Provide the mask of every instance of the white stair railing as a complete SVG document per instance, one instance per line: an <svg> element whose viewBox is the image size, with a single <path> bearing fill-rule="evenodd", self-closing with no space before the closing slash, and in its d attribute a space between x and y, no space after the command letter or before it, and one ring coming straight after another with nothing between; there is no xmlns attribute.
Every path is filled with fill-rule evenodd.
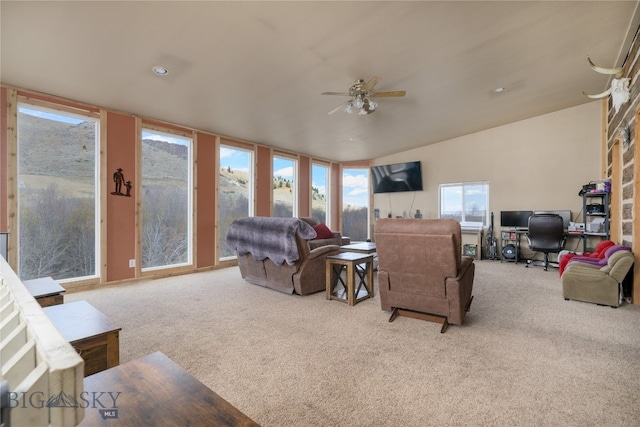
<svg viewBox="0 0 640 427"><path fill-rule="evenodd" d="M8 419L3 419L1 424L9 426L54 426L69 427L78 425L84 416L84 409L82 405L84 362L74 349L62 336L2 256L0 256L0 348L1 378L8 390L2 403L9 403ZM3 407L3 418L7 415Z"/></svg>

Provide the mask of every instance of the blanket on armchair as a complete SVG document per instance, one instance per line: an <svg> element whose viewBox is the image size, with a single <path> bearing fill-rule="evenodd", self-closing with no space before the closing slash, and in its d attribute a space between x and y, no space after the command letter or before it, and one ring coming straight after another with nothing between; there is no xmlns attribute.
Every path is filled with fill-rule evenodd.
<svg viewBox="0 0 640 427"><path fill-rule="evenodd" d="M296 218L252 217L246 217L234 220L229 227L226 238L226 244L228 248L237 252L238 257L250 252L254 259L259 261L268 258L277 265L281 265L285 261L290 265L294 264L299 258L296 240L296 231L304 239L312 239L316 237L316 232L310 225Z"/></svg>

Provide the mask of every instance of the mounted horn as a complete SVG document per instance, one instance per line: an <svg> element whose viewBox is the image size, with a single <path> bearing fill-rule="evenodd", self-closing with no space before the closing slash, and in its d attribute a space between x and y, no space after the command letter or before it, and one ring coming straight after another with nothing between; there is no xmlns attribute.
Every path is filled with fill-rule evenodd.
<svg viewBox="0 0 640 427"><path fill-rule="evenodd" d="M583 92L587 97L594 99L601 99L611 95L612 99L612 103L615 109L616 113L618 113L621 105L629 101L630 97L630 78L621 78L623 70L623 67L615 68L604 68L596 66L592 61L588 55L587 57L590 67L595 71L601 74L609 75L613 75L614 77L611 82L610 88L600 94L590 95Z"/></svg>
<svg viewBox="0 0 640 427"><path fill-rule="evenodd" d="M582 93L586 96L593 99L601 99L606 97L610 95L611 93L611 88L610 88L605 91L599 94L592 95L584 92Z"/></svg>
<svg viewBox="0 0 640 427"><path fill-rule="evenodd" d="M597 66L593 63L589 56L587 56L588 61L591 68L595 71L602 74L610 75L614 75L619 78L622 74L623 67L615 68L605 68Z"/></svg>

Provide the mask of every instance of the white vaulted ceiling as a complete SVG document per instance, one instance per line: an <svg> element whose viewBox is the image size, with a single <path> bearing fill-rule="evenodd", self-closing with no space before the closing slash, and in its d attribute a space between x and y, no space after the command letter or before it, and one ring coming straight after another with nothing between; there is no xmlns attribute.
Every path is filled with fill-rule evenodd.
<svg viewBox="0 0 640 427"><path fill-rule="evenodd" d="M507 1L315 2L125 1L4 1L0 3L1 32L0 77L3 83L314 156L341 161L368 159L428 144L592 101L582 93L602 93L610 79L589 69L587 54L600 66L622 66L637 26L637 1ZM320 95L326 91L345 92L358 77L366 80L374 75L382 77L376 91L407 90L406 97L378 99L378 110L371 115L326 114L347 98ZM171 72L163 78L150 72L153 65L165 65ZM508 89L500 95L492 91L499 86Z"/></svg>

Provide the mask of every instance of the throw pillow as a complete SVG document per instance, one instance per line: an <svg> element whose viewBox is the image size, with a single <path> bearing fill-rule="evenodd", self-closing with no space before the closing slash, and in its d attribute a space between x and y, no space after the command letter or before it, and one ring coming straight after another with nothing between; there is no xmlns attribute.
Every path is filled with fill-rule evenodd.
<svg viewBox="0 0 640 427"><path fill-rule="evenodd" d="M324 223L320 223L318 224L313 226L313 227L317 234L316 238L313 240L322 239L329 239L334 237L332 232Z"/></svg>

